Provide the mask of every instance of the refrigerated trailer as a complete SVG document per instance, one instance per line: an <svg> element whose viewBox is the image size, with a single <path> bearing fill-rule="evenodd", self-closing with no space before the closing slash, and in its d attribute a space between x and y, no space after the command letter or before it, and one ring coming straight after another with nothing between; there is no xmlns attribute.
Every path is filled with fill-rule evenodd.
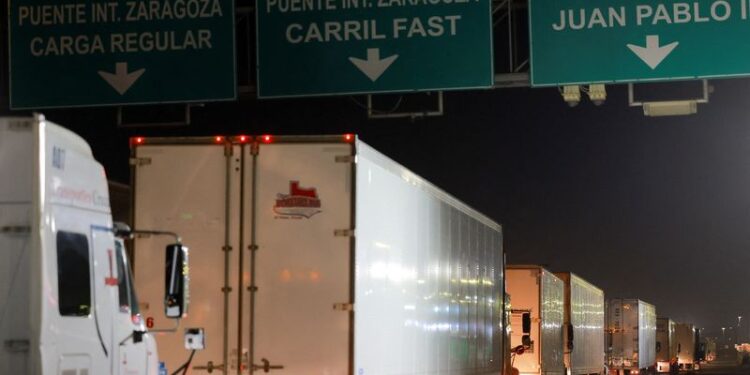
<svg viewBox="0 0 750 375"><path fill-rule="evenodd" d="M589 282L573 273L568 272L554 273L564 282L565 290L563 340L565 365L569 375L600 374L604 373L604 312L605 304L603 291Z"/></svg>
<svg viewBox="0 0 750 375"><path fill-rule="evenodd" d="M182 321L186 328L204 328L206 349L196 352L191 365L192 373L255 374L268 372L299 375L476 374L499 374L503 366L503 255L501 226L351 135L302 137L260 136L189 138L136 138L132 140L134 215L136 226L164 223L171 230L181 232L194 249L191 253L191 311ZM148 249L160 246L157 239L142 237L135 240L135 276L146 315L157 329L169 325L150 311L161 296L148 291L161 281L152 275L156 265ZM161 355L170 371L189 356L178 337L157 336Z"/></svg>
<svg viewBox="0 0 750 375"><path fill-rule="evenodd" d="M565 290L564 282L552 273L540 266L528 265L508 265L506 269L506 288L511 297L512 306L511 327L511 347L516 354L512 365L522 374L559 375L565 374L565 368L563 348L563 333Z"/></svg>
<svg viewBox="0 0 750 375"><path fill-rule="evenodd" d="M0 258L0 374L61 375L103 375L107 374L156 375L158 358L155 340L146 330L138 310L138 304L121 235L127 230L113 224L104 169L94 158L88 144L79 136L47 120L41 114L33 117L0 118ZM164 286L164 251L159 249L159 276ZM180 307L185 307L183 297L177 297ZM163 296L155 303L162 307Z"/></svg>
<svg viewBox="0 0 750 375"><path fill-rule="evenodd" d="M696 334L694 325L687 323L677 323L675 326L675 334L677 345L677 351L678 363L681 370L693 370L696 366L696 353L695 353L697 345L696 340Z"/></svg>
<svg viewBox="0 0 750 375"><path fill-rule="evenodd" d="M716 360L717 354L717 344L715 340L707 337L707 338L701 340L700 346L700 350L701 358L699 358L700 361L704 361L708 363L712 362Z"/></svg>
<svg viewBox="0 0 750 375"><path fill-rule="evenodd" d="M656 365L655 351L656 345L656 311L654 306L637 299L618 299L608 299L607 324L607 333L608 343L607 364L611 373L627 375L644 371L654 370Z"/></svg>
<svg viewBox="0 0 750 375"><path fill-rule="evenodd" d="M677 357L677 344L675 336L675 322L669 318L663 317L658 317L656 321L656 350L657 372L662 373L669 373L672 369Z"/></svg>

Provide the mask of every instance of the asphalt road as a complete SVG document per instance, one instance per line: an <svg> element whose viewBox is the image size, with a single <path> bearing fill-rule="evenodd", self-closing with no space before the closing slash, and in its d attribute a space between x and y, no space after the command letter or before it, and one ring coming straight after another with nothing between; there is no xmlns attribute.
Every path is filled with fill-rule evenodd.
<svg viewBox="0 0 750 375"><path fill-rule="evenodd" d="M738 366L735 361L737 360L725 358L723 359L719 359L711 363L703 365L700 371L696 372L695 375L750 375L750 366L747 365L743 366Z"/></svg>

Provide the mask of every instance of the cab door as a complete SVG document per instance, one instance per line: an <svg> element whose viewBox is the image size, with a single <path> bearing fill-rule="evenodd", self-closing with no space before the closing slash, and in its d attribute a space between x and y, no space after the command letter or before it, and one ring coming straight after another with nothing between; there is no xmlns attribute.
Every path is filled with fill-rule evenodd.
<svg viewBox="0 0 750 375"><path fill-rule="evenodd" d="M120 240L116 240L114 250L117 268L118 286L118 303L114 306L115 326L115 337L119 351L118 364L115 366L118 370L117 374L128 375L147 374L148 357L156 353L149 353L145 340L137 333L145 331L145 326L142 321L134 288L132 282L132 277L123 244Z"/></svg>

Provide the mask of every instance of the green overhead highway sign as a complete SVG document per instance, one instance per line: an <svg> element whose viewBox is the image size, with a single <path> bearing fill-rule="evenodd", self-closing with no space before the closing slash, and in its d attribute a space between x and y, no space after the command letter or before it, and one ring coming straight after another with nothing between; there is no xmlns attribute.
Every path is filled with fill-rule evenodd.
<svg viewBox="0 0 750 375"><path fill-rule="evenodd" d="M10 0L9 24L10 36L10 108L19 109L229 100L236 98L234 22L234 0Z"/></svg>
<svg viewBox="0 0 750 375"><path fill-rule="evenodd" d="M493 82L492 51L492 25L490 0L258 0L257 7L258 96L263 98L280 97L411 91L425 91L492 87Z"/></svg>
<svg viewBox="0 0 750 375"><path fill-rule="evenodd" d="M529 8L531 55L531 85L538 86L596 83L679 80L740 76L750 75L750 39L747 34L750 29L750 2L746 0L699 0L695 1L643 0L560 0L556 1L530 0Z"/></svg>

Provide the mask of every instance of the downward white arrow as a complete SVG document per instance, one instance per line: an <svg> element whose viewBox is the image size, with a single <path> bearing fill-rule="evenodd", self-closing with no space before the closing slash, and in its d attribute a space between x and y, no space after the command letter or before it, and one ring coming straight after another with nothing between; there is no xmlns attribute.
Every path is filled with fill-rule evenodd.
<svg viewBox="0 0 750 375"><path fill-rule="evenodd" d="M106 71L98 71L98 74L108 83L121 95L128 91L130 87L134 84L145 71L145 69L140 69L130 73L128 73L128 66L126 62L117 62L115 72L114 74Z"/></svg>
<svg viewBox="0 0 750 375"><path fill-rule="evenodd" d="M365 60L353 57L349 57L349 60L368 77L374 82L381 76L398 57L398 55L393 55L384 59L380 60L380 50L377 48L371 48L367 50L367 59Z"/></svg>
<svg viewBox="0 0 750 375"><path fill-rule="evenodd" d="M631 44L627 44L627 47L632 51L653 70L678 46L679 42L675 42L659 47L659 35L648 35L646 38L646 47L643 47Z"/></svg>

